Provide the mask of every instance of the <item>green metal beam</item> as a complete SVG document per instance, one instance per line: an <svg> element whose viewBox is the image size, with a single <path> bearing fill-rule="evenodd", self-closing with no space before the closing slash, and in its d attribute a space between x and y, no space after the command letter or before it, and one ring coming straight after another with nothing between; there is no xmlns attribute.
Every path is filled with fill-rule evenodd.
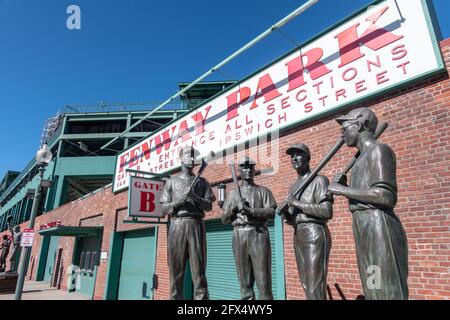
<svg viewBox="0 0 450 320"><path fill-rule="evenodd" d="M93 140L106 139L110 139L115 137L119 135L118 133L94 133L92 134L65 134L61 136L62 141L63 140ZM123 136L123 138L132 137L142 138L147 136L151 132L145 131L147 132L130 132Z"/></svg>
<svg viewBox="0 0 450 320"><path fill-rule="evenodd" d="M63 157L59 158L58 165L54 175L67 176L112 176L114 172L115 160L115 156L103 156L101 157Z"/></svg>
<svg viewBox="0 0 450 320"><path fill-rule="evenodd" d="M69 184L70 185L77 190L74 190L81 195L79 196L84 196L86 194L90 193L90 191L82 186L72 179L68 177L67 176L67 180Z"/></svg>

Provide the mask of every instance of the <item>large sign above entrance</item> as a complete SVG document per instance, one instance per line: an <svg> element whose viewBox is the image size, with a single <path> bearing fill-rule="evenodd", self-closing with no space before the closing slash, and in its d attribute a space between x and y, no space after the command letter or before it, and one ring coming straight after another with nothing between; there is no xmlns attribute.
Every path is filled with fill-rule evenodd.
<svg viewBox="0 0 450 320"><path fill-rule="evenodd" d="M127 168L148 172L163 173L179 167L178 151L184 144L193 144L204 155L211 151L217 152L245 142L273 131L293 126L334 111L353 103L381 94L435 73L444 67L428 7L428 2L424 0L387 0L368 7L347 20L332 28L247 78L136 144L117 156L113 192L128 188L129 182Z"/></svg>

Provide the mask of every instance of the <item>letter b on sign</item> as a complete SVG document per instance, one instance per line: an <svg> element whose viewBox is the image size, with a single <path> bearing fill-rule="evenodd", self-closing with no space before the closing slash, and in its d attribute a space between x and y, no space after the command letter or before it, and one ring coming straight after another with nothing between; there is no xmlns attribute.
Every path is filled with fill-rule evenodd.
<svg viewBox="0 0 450 320"><path fill-rule="evenodd" d="M140 192L140 211L143 212L153 212L155 209L155 194L152 192Z"/></svg>

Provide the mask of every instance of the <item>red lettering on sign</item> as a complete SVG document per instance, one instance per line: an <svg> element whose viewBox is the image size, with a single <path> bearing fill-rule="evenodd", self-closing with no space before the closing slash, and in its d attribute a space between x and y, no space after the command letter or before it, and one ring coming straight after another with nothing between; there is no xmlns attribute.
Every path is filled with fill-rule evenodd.
<svg viewBox="0 0 450 320"><path fill-rule="evenodd" d="M156 151L158 155L162 152L162 147L164 147L165 151L169 150L172 140L176 127L177 126L174 126L169 129L164 131L160 134L155 137Z"/></svg>
<svg viewBox="0 0 450 320"><path fill-rule="evenodd" d="M151 139L147 142L143 142L141 146L142 148L142 153L144 157L141 156L141 158L140 162L141 162L145 161L143 160L145 157L145 160L149 160L150 156L151 149L150 151L151 141L154 139Z"/></svg>
<svg viewBox="0 0 450 320"><path fill-rule="evenodd" d="M189 130L188 125L186 120L183 120L180 124L177 141L176 141L175 145L178 145L180 137L182 139L182 143L186 142L187 140L191 139L191 135L189 134Z"/></svg>
<svg viewBox="0 0 450 320"><path fill-rule="evenodd" d="M305 111L305 113L308 113L312 111L313 109L312 103L310 102L309 102L304 105Z"/></svg>
<svg viewBox="0 0 450 320"><path fill-rule="evenodd" d="M336 100L337 101L339 101L339 97L343 96L341 97L346 98L346 90L344 89L340 89L335 92Z"/></svg>
<svg viewBox="0 0 450 320"><path fill-rule="evenodd" d="M264 102L268 102L280 96L281 94L277 89L276 85L273 82L269 74L267 73L260 78L255 92L255 96L252 104L250 109L254 109L258 106L257 101L258 98L264 97Z"/></svg>
<svg viewBox="0 0 450 320"><path fill-rule="evenodd" d="M325 107L326 105L325 99L329 96L328 95L324 95L326 96L323 96L319 98L318 99L322 101L322 106Z"/></svg>
<svg viewBox="0 0 450 320"><path fill-rule="evenodd" d="M296 95L296 100L300 102L304 101L307 97L306 90L303 90L303 89L299 91ZM304 96L302 97L300 97L300 94L304 94Z"/></svg>
<svg viewBox="0 0 450 320"><path fill-rule="evenodd" d="M131 158L128 167L131 168L138 164L138 157L140 153L140 146L139 146L137 147L136 147L130 151L130 156Z"/></svg>
<svg viewBox="0 0 450 320"><path fill-rule="evenodd" d="M403 72L403 74L407 75L405 74L407 74L406 65L410 63L411 62L407 61L397 66L397 68L402 68Z"/></svg>
<svg viewBox="0 0 450 320"><path fill-rule="evenodd" d="M359 93L363 91L367 90L367 87L364 86L364 84L366 80L362 80L355 83L355 90L358 94Z"/></svg>
<svg viewBox="0 0 450 320"><path fill-rule="evenodd" d="M323 81L321 81L312 85L314 86L312 87L316 87L317 91L317 94L320 94L320 85L323 84Z"/></svg>
<svg viewBox="0 0 450 320"><path fill-rule="evenodd" d="M407 55L407 51L405 47L405 45L401 45L394 47L391 51L392 56L393 54L392 60L398 60L403 58Z"/></svg>
<svg viewBox="0 0 450 320"><path fill-rule="evenodd" d="M155 209L155 194L151 192L140 192L141 195L140 200L140 210L138 211L145 212L153 212Z"/></svg>
<svg viewBox="0 0 450 320"><path fill-rule="evenodd" d="M377 84L379 85L388 81L389 81L389 78L387 78L386 73L387 75L387 71L385 71L378 73L376 76Z"/></svg>
<svg viewBox="0 0 450 320"><path fill-rule="evenodd" d="M121 156L120 157L119 164L120 162L119 167L119 173L122 172L123 172L124 168L127 164L126 163L128 160L129 154L127 151L127 153Z"/></svg>
<svg viewBox="0 0 450 320"><path fill-rule="evenodd" d="M376 26L377 21L390 7L386 6L373 14L366 18L366 21L372 22L365 32L360 37L358 34L357 29L360 23L351 26L334 37L338 39L339 49L341 60L339 67L347 65L347 64L359 59L365 55L361 53L360 44L362 44L375 51L380 49L404 37L402 36L395 35L383 28Z"/></svg>
<svg viewBox="0 0 450 320"><path fill-rule="evenodd" d="M196 135L202 134L205 131L204 126L209 112L212 106L210 104L209 106L205 108L205 115L203 116L202 112L199 112L192 116L192 119L195 121L196 125Z"/></svg>
<svg viewBox="0 0 450 320"><path fill-rule="evenodd" d="M330 72L331 72L320 60L323 55L323 50L320 48L314 48L297 57L286 63L288 70L288 92L301 86L307 82L304 79L303 73L304 69L308 69L311 79L314 80ZM308 62L303 67L303 57L306 57Z"/></svg>
<svg viewBox="0 0 450 320"><path fill-rule="evenodd" d="M357 72L356 68L351 67L349 68L343 72L342 77L344 81L350 81L354 79L357 75L358 72Z"/></svg>
<svg viewBox="0 0 450 320"><path fill-rule="evenodd" d="M376 57L377 60L375 61L368 60L366 61L367 65L368 72L372 72L372 67L370 66L374 66L380 68L381 68L381 64L380 57L378 54Z"/></svg>
<svg viewBox="0 0 450 320"><path fill-rule="evenodd" d="M247 101L251 94L250 88L246 87L241 87L240 89L234 92L227 96L227 117L226 121L228 121L238 116L238 110L237 112L238 107ZM238 94L239 96L239 102L238 99Z"/></svg>

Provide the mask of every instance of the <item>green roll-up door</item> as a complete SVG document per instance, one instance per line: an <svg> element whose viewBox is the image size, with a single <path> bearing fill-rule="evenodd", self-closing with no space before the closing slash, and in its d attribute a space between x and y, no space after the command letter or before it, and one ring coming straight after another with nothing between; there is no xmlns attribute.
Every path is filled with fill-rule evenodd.
<svg viewBox="0 0 450 320"><path fill-rule="evenodd" d="M232 225L223 225L220 220L206 221L207 247L207 266L206 270L210 300L217 300L240 299L240 288L236 270L232 247L232 235L233 229ZM277 270L277 265L276 260L283 257L277 257L277 252L275 249L275 227L273 222L270 222L269 228L272 256L272 282L274 299L284 299L284 297L279 297L280 290L277 290L278 286L284 286L284 283L279 283L278 271L284 273L284 270ZM255 294L258 296L257 288L255 283Z"/></svg>
<svg viewBox="0 0 450 320"><path fill-rule="evenodd" d="M124 233L123 247L120 272L119 280L118 297L119 300L150 300L153 296L152 285L153 287L153 276L155 265L155 229L153 228Z"/></svg>

